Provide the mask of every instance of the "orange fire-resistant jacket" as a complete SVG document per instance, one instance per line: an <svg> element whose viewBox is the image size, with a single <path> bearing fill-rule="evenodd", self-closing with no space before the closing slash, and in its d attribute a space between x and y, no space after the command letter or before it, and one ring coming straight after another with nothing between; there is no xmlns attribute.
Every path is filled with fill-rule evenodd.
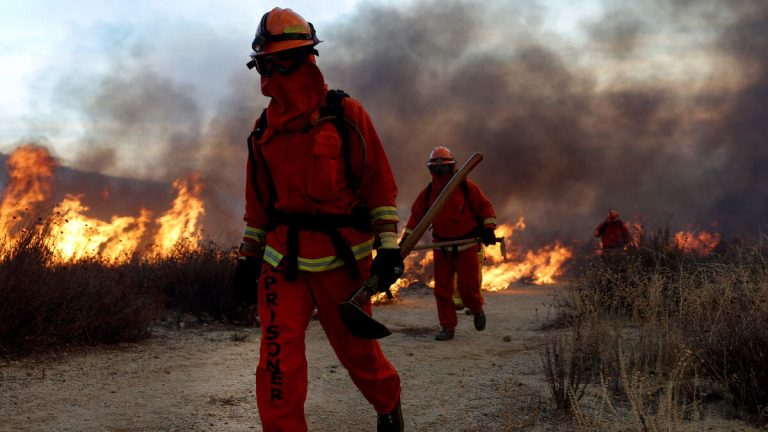
<svg viewBox="0 0 768 432"><path fill-rule="evenodd" d="M274 199L274 209L290 213L328 215L350 214L353 208L364 206L369 212L371 226L380 231L395 232L398 219L395 205L397 189L388 159L370 118L360 103L348 96L343 101L344 118L352 122L361 135L348 126L349 155L353 177L359 185L353 191L348 182L340 134L332 121L323 121L306 130L290 132L269 127L259 141L250 143L255 154L256 168L249 159L247 168L245 221L247 225L243 241L267 241L263 260L276 267L287 253L287 226L280 225L269 231L268 209L270 201ZM345 265L340 259L336 259L336 252L328 235L320 232L301 230L299 234L298 269L308 271L325 271ZM358 260L370 255L374 237L372 233L345 227L338 230ZM319 117L319 106L310 118L314 124ZM270 180L274 185L275 196L270 195ZM252 179L254 168L258 186L257 190Z"/></svg>
<svg viewBox="0 0 768 432"><path fill-rule="evenodd" d="M465 186L459 186L452 192L446 205L432 222L434 241L445 241L462 238L466 238L478 235L477 227L496 227L495 213L491 203L475 183L467 178ZM421 191L412 206L411 215L406 226L406 235L410 233L427 212L447 182L433 176L432 187L427 187ZM429 189L429 197L425 196Z"/></svg>
<svg viewBox="0 0 768 432"><path fill-rule="evenodd" d="M607 219L597 226L594 231L594 236L601 238L602 247L607 249L622 248L628 244L630 240L627 226L619 219L612 220Z"/></svg>

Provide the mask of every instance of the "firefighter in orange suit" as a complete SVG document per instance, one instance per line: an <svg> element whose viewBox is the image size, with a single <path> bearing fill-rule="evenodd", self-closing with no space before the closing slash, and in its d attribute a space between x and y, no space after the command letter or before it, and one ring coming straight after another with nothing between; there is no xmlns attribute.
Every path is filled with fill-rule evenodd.
<svg viewBox="0 0 768 432"><path fill-rule="evenodd" d="M434 250L434 294L437 305L438 318L441 328L434 339L441 341L453 339L457 322L456 308L452 296L454 288L454 278L464 306L469 309L474 316L474 327L480 331L486 327L486 318L483 308L483 298L480 292L481 270L478 255L481 247L478 242L465 245L448 247ZM487 198L475 183L467 179L453 191L447 204L432 222L433 241L439 242L480 237L484 245L490 245L496 243L494 230L496 225L494 209ZM427 165L433 180L418 196L412 206L410 218L406 226L404 237L407 237L426 213L455 172L455 160L451 151L444 147L437 147L431 152Z"/></svg>
<svg viewBox="0 0 768 432"><path fill-rule="evenodd" d="M599 253L603 262L612 268L617 270L621 268L625 255L625 248L630 245L630 238L628 229L625 223L620 219L619 214L616 210L610 209L607 218L595 228L593 234L595 238L600 238L600 244L601 248Z"/></svg>
<svg viewBox="0 0 768 432"><path fill-rule="evenodd" d="M616 210L611 209L608 214L605 220L594 229L593 236L601 239L601 246L603 250L622 250L630 243L630 239L628 229L625 223L620 219L619 214Z"/></svg>
<svg viewBox="0 0 768 432"><path fill-rule="evenodd" d="M381 278L384 290L402 274L403 263L397 243L396 185L386 154L368 115L359 102L340 91L329 91L315 59L318 40L314 27L291 9L274 8L262 17L252 47L250 68L255 67L261 76L261 92L271 99L249 138L246 191L245 233L240 250L240 274L258 274L258 307L262 328L260 356L256 374L257 403L264 431L307 431L304 412L308 375L304 336L314 309L334 351L361 392L378 414L378 431L403 431L403 422L400 405L400 377L384 355L377 341L355 338L344 326L336 309L372 272ZM251 279L250 290L257 290L257 280ZM374 242L377 247L376 258L371 259ZM369 303L364 311L372 312Z"/></svg>

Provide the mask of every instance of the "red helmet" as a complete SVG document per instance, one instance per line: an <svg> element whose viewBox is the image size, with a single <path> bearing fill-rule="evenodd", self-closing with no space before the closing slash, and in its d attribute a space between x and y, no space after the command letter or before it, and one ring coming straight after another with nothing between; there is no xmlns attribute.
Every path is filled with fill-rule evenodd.
<svg viewBox="0 0 768 432"><path fill-rule="evenodd" d="M608 214L608 219L611 220L615 220L619 219L619 213L615 210L611 209Z"/></svg>
<svg viewBox="0 0 768 432"><path fill-rule="evenodd" d="M441 146L434 148L430 154L427 166L455 164L455 159L453 153L446 147Z"/></svg>
<svg viewBox="0 0 768 432"><path fill-rule="evenodd" d="M317 37L314 26L291 9L276 7L263 15L252 43L252 57L269 54L301 47L313 47L321 42Z"/></svg>

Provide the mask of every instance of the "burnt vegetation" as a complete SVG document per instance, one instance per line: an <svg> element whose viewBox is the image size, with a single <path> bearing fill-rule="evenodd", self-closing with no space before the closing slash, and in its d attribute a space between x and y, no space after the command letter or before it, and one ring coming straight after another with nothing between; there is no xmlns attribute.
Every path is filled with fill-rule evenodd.
<svg viewBox="0 0 768 432"><path fill-rule="evenodd" d="M676 248L667 229L659 229L642 239L639 245L617 259L596 259L584 265L557 298L559 314L547 327L542 355L544 370L555 406L584 426L601 428L615 421L631 421L640 430L677 430L695 424L709 407L725 405L730 414L763 425L768 423L768 269L764 244L745 245L740 242L720 245L714 253L701 258Z"/></svg>

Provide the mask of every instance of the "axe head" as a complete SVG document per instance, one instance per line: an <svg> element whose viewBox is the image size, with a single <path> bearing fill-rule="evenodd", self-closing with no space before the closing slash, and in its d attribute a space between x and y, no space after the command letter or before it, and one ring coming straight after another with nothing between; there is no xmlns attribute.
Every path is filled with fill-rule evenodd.
<svg viewBox="0 0 768 432"><path fill-rule="evenodd" d="M356 305L350 301L346 301L337 305L343 323L348 330L355 336L362 339L379 339L390 335L391 331L385 326L374 319Z"/></svg>
<svg viewBox="0 0 768 432"><path fill-rule="evenodd" d="M379 339L387 336L391 334L390 330L385 326L377 321L365 312L361 306L367 304L373 294L378 293L379 280L376 275L372 275L365 280L361 287L353 293L346 301L339 304L337 306L342 322L349 331L355 336L362 339Z"/></svg>

